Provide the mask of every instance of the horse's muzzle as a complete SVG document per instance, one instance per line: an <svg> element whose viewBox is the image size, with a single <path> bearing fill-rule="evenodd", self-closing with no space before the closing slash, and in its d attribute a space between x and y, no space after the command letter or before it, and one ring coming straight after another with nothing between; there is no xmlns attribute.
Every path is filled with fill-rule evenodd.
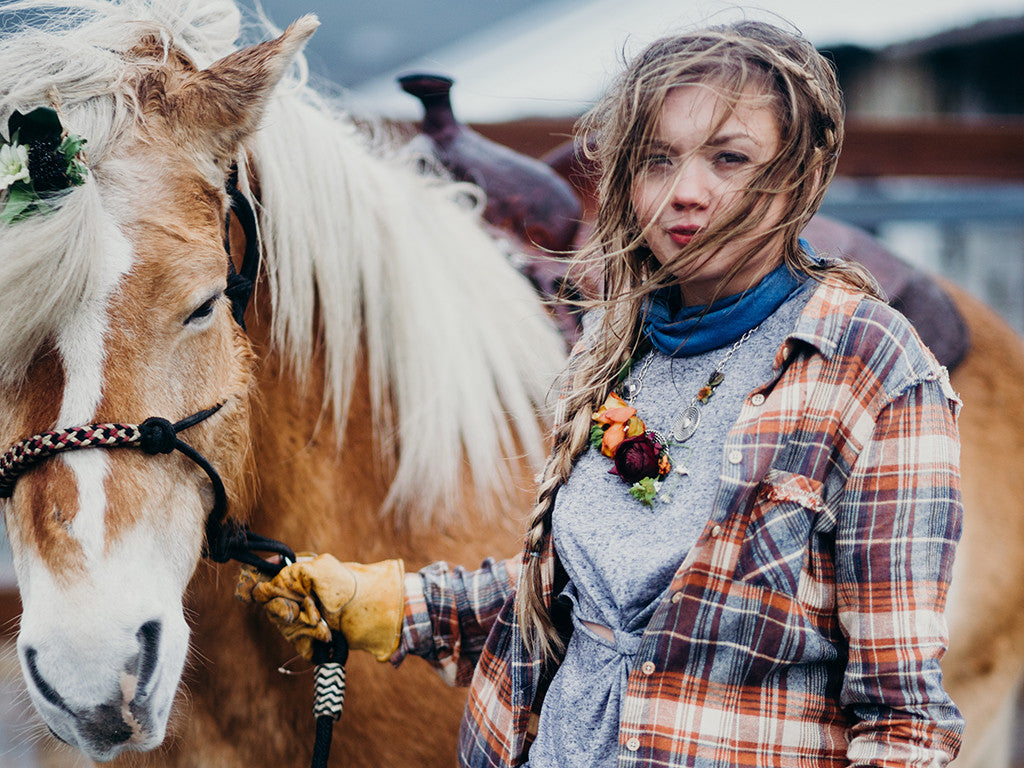
<svg viewBox="0 0 1024 768"><path fill-rule="evenodd" d="M48 680L40 670L37 649L29 645L22 649L25 671L34 693L50 707L41 707L50 730L58 739L78 748L95 761L111 760L125 750L146 751L162 742L166 707L156 707L150 696L150 688L157 666L162 624L156 619L144 623L135 634L138 644L138 652L131 656L125 664L117 687L106 701L93 705L74 704L58 691L59 682Z"/></svg>

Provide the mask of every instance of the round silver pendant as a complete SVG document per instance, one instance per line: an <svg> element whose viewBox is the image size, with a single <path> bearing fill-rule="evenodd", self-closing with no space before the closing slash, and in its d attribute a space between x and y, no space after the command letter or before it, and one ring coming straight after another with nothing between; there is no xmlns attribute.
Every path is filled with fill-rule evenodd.
<svg viewBox="0 0 1024 768"><path fill-rule="evenodd" d="M675 441L680 442L684 442L691 438L696 431L700 420L700 410L695 404L691 404L681 412L672 430L672 436Z"/></svg>

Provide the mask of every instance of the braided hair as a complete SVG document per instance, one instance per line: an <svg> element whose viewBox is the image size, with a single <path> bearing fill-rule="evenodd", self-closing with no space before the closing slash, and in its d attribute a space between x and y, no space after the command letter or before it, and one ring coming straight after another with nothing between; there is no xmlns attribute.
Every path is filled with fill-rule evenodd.
<svg viewBox="0 0 1024 768"><path fill-rule="evenodd" d="M843 139L843 105L833 66L801 35L764 22L746 20L656 40L634 59L577 127L577 142L598 172L598 204L594 231L575 258L574 270L600 276L601 293L583 304L603 308L585 337L585 349L572 357L565 381L561 417L553 430L552 448L529 520L526 550L539 555L550 533L555 498L580 455L588 449L592 415L643 346L642 325L646 296L658 288L678 281L674 274L686 274L686 265L708 260L727 242L749 241L748 250L722 281L723 285L773 237L782 243L783 261L791 271L817 279L836 278L872 296L881 293L870 274L856 264L815 261L799 244L800 234L819 206L834 175ZM780 140L774 157L758 169L737 205L711 224L698 243L661 265L648 247L630 196L647 146L651 143L665 99L671 90L687 84L709 88L725 105L723 124L740 100L755 97L774 113ZM551 657L563 650L543 594L544 561L535 555L524 561L516 597L516 615L527 646ZM781 213L765 226L770 204L781 199Z"/></svg>

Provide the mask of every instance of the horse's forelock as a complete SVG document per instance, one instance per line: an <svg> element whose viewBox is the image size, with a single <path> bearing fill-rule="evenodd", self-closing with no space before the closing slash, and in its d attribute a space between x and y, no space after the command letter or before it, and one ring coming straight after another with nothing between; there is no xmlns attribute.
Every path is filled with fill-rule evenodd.
<svg viewBox="0 0 1024 768"><path fill-rule="evenodd" d="M242 22L240 10L233 0L7 0L0 12L5 14L18 12L27 14L33 29L40 30L54 38L65 37L69 45L78 46L83 45L114 52L123 52L132 48L138 40L148 36L156 37L179 50L199 67L204 67L234 50Z"/></svg>
<svg viewBox="0 0 1024 768"><path fill-rule="evenodd" d="M110 288L110 284L126 267L120 253L117 264L109 263L109 241L117 232L113 217L103 207L96 183L90 181L63 197L58 211L47 215L36 214L12 226L0 228L0 285L4 285L4 300L0 304L0 381L7 385L19 383L42 344L53 341L72 322L82 305L95 305Z"/></svg>

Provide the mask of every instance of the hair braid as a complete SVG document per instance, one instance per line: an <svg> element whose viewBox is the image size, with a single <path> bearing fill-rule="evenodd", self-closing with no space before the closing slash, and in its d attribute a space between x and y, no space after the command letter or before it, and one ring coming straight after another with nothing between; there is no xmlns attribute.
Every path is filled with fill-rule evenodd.
<svg viewBox="0 0 1024 768"><path fill-rule="evenodd" d="M609 308L602 314L594 331L583 340L591 345L572 357L565 374L568 385L564 400L564 417L558 420L553 431L552 450L539 484L536 502L531 512L525 543L526 556L518 584L516 600L516 616L527 647L539 650L544 657L552 657L562 652L563 643L552 622L543 587L542 549L551 529L556 493L568 479L579 456L589 448L593 413L610 391L618 373L634 353L640 336L640 312L633 309L630 301ZM623 313L623 305L630 305L630 309Z"/></svg>
<svg viewBox="0 0 1024 768"><path fill-rule="evenodd" d="M545 657L554 656L563 650L562 641L554 627L543 595L543 569L540 555L546 536L550 533L554 503L558 490L568 479L576 459L588 447L589 427L593 408L584 406L576 409L572 417L556 427L553 450L545 468L531 515L525 545L528 554L521 573L516 601L516 615L528 648L538 648Z"/></svg>

